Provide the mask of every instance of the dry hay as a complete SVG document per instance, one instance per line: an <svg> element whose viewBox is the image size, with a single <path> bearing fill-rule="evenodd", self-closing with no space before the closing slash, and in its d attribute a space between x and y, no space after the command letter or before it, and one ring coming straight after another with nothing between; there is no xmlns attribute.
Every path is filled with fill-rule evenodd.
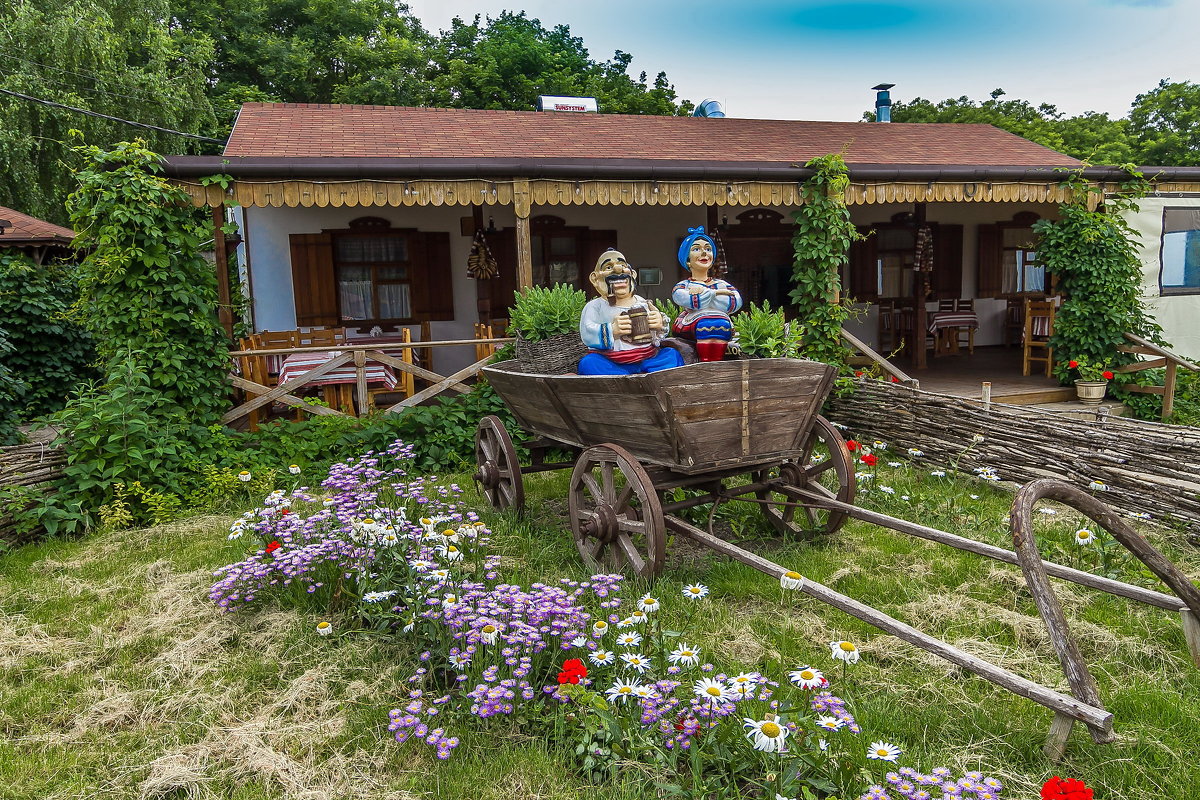
<svg viewBox="0 0 1200 800"><path fill-rule="evenodd" d="M80 652L84 647L83 643L71 638L51 635L46 630L44 626L28 622L23 615L12 615L0 613L0 669L9 669L26 666L25 661L32 659L41 659L51 662L58 662Z"/></svg>

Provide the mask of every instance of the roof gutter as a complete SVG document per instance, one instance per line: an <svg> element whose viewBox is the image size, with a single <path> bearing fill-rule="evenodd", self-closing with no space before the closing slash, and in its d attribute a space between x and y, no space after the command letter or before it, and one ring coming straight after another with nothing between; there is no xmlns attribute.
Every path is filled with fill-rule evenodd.
<svg viewBox="0 0 1200 800"><path fill-rule="evenodd" d="M800 164L787 165L779 162L697 161L650 159L399 158L172 156L164 159L164 173L171 178L193 178L224 173L238 180L318 180L341 179L414 180L435 178L502 179L515 177L572 180L597 179L606 180L803 181L814 173ZM857 181L903 182L908 181L965 182L1007 181L1058 181L1070 167L1023 166L849 164L850 177ZM1200 167L1139 167L1146 176L1162 180L1200 181ZM1114 167L1085 167L1082 176L1091 181L1122 181L1129 177L1125 170Z"/></svg>

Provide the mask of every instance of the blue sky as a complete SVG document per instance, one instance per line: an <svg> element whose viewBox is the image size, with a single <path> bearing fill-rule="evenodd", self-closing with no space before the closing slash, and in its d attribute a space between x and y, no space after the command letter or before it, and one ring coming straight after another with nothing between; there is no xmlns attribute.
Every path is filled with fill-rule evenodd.
<svg viewBox="0 0 1200 800"><path fill-rule="evenodd" d="M983 100L993 89L1003 88L1010 97L1053 104L1069 115L1093 110L1124 117L1135 95L1153 88L1160 79L1200 81L1200 0L741 0L663 0L608 0L601 2L527 0L519 5L489 0L409 0L412 11L432 31L447 27L452 16L496 15L502 10L524 10L548 27L567 23L574 35L582 37L594 58L607 60L617 48L633 54L632 71L666 72L681 97L697 102L709 96L720 100L731 117L854 121L874 105L873 85L894 82L893 99L968 97Z"/></svg>

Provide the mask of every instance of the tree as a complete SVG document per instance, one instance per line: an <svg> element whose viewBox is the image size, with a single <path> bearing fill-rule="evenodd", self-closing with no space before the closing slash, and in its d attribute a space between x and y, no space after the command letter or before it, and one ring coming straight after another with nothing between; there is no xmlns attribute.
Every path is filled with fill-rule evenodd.
<svg viewBox="0 0 1200 800"><path fill-rule="evenodd" d="M0 88L114 116L192 133L214 128L216 120L205 92L204 79L192 64L209 58L203 41L175 35L166 25L166 0L63 0L57 3L7 2L0 11ZM74 160L67 141L72 128L81 131L86 142L105 146L130 137L130 126L0 94L0 158L6 167L0 174L0 203L38 217L66 223L64 201L74 182L67 166ZM164 152L196 152L197 143L174 135L142 131L150 145Z"/></svg>
<svg viewBox="0 0 1200 800"><path fill-rule="evenodd" d="M1172 83L1163 78L1156 88L1135 98L1130 115L1130 130L1138 150L1136 163L1148 165L1200 166L1200 84L1185 82Z"/></svg>
<svg viewBox="0 0 1200 800"><path fill-rule="evenodd" d="M526 17L525 13L502 12L499 17L481 23L478 16L469 24L456 17L438 39L433 55L435 105L467 108L533 110L538 95L594 96L604 112L669 115L690 113L691 103L677 103L675 91L663 72L657 75L651 87L644 72L635 80L627 73L633 56L617 50L612 60L603 63L592 60L581 38L572 36L566 24L546 30L539 20Z"/></svg>

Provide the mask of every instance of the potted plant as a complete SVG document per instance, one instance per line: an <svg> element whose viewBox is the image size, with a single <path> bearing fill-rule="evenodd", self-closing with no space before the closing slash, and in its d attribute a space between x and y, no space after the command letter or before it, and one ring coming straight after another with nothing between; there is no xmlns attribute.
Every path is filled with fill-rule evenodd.
<svg viewBox="0 0 1200 800"><path fill-rule="evenodd" d="M516 338L517 360L528 370L549 374L557 374L572 371L586 350L579 335L579 320L588 297L576 287L557 283L550 288L530 287L516 294L510 313L510 331Z"/></svg>
<svg viewBox="0 0 1200 800"><path fill-rule="evenodd" d="M1076 372L1075 386L1078 399L1085 404L1097 405L1104 399L1107 389L1108 381L1112 379L1114 375L1105 365L1082 358L1067 361L1067 368Z"/></svg>

